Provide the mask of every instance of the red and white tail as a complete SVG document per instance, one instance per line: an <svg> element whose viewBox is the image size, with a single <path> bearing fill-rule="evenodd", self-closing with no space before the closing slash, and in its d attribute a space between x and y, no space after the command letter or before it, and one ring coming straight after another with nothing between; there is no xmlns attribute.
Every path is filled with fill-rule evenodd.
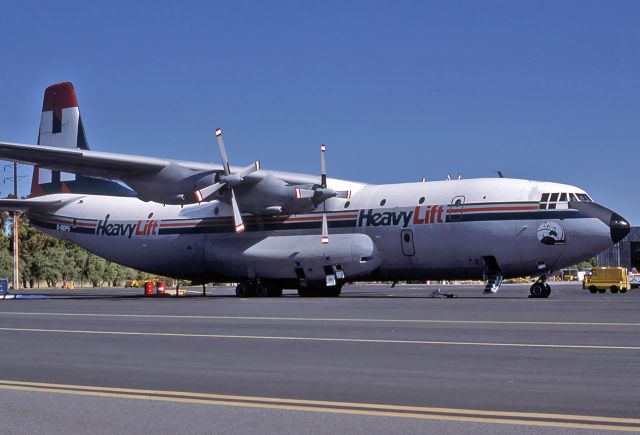
<svg viewBox="0 0 640 435"><path fill-rule="evenodd" d="M39 145L56 147L88 149L86 138L79 111L77 100L72 83L67 82L51 85L45 90L39 131L38 142Z"/></svg>
<svg viewBox="0 0 640 435"><path fill-rule="evenodd" d="M38 137L38 145L55 147L89 149L73 86L69 81L48 86L45 91ZM64 182L77 179L74 174L67 174L40 168L35 165L31 188L31 196L38 196L46 193L67 192L68 190Z"/></svg>

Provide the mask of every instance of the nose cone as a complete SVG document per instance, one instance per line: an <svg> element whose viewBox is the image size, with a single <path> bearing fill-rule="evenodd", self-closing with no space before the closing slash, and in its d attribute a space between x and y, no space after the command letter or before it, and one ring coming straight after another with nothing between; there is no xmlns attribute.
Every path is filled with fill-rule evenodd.
<svg viewBox="0 0 640 435"><path fill-rule="evenodd" d="M622 217L616 213L612 213L609 224L611 236L611 238L614 244L617 243L625 237L630 231L630 226L627 220Z"/></svg>

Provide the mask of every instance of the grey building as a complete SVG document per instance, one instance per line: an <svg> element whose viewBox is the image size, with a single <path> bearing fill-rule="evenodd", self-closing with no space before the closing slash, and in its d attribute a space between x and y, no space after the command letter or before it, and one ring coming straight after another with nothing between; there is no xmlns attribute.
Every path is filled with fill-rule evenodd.
<svg viewBox="0 0 640 435"><path fill-rule="evenodd" d="M631 227L630 233L621 241L615 245L597 256L597 265L603 267L611 267L620 266L625 267L630 270L633 268L640 270L640 227Z"/></svg>

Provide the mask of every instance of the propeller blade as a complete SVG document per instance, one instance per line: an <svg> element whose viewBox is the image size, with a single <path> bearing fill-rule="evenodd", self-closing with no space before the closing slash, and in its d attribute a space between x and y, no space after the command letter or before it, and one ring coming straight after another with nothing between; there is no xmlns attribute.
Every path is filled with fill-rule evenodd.
<svg viewBox="0 0 640 435"><path fill-rule="evenodd" d="M326 148L325 144L321 144L321 185L322 189L327 187L327 179L326 158Z"/></svg>
<svg viewBox="0 0 640 435"><path fill-rule="evenodd" d="M295 193L296 199L311 198L315 195L315 191L314 190L298 188L295 188Z"/></svg>
<svg viewBox="0 0 640 435"><path fill-rule="evenodd" d="M336 191L335 193L337 198L348 199L352 198L351 197L351 191L349 190L345 190L347 191Z"/></svg>
<svg viewBox="0 0 640 435"><path fill-rule="evenodd" d="M199 203L207 199L212 195L223 187L224 187L225 183L215 183L215 184L205 187L195 192L194 193Z"/></svg>
<svg viewBox="0 0 640 435"><path fill-rule="evenodd" d="M235 232L240 233L245 231L245 228L235 196L233 189L231 189L231 201L232 205L234 222L235 226Z"/></svg>
<svg viewBox="0 0 640 435"><path fill-rule="evenodd" d="M233 175L237 175L242 178L254 172L256 172L260 170L260 161L257 160L252 164L244 168L235 174Z"/></svg>
<svg viewBox="0 0 640 435"><path fill-rule="evenodd" d="M328 225L326 213L323 213L322 218L322 244L325 245L329 243L328 229Z"/></svg>
<svg viewBox="0 0 640 435"><path fill-rule="evenodd" d="M221 157L222 157L223 167L225 175L229 175L230 173L229 163L227 155L225 146L223 141L222 132L220 128L216 128L216 135L220 151Z"/></svg>

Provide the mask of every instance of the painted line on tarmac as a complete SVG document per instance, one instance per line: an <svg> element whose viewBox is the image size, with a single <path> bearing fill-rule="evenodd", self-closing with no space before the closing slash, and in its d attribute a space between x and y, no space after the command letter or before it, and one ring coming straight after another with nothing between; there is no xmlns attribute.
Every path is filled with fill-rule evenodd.
<svg viewBox="0 0 640 435"><path fill-rule="evenodd" d="M640 346L585 345L575 344L514 343L482 342L439 341L419 340L373 339L345 338L319 337L284 336L237 335L155 332L115 331L85 330L30 328L18 328L0 327L0 331L11 332L78 334L109 335L135 336L171 337L194 338L221 339L252 340L288 341L357 343L380 344L436 345L494 347L544 348L559 349L613 350L640 351Z"/></svg>
<svg viewBox="0 0 640 435"><path fill-rule="evenodd" d="M22 312L0 311L0 315L70 317L138 318L161 319L226 320L284 321L352 322L357 323L405 323L428 324L448 324L511 325L587 326L604 327L640 327L640 323L602 322L570 322L534 321L453 320L427 319L386 319L364 318L326 318L304 317L280 317L258 316L222 316L200 315L174 315L152 314L126 314L104 313L71 313L49 312Z"/></svg>
<svg viewBox="0 0 640 435"><path fill-rule="evenodd" d="M18 391L129 399L148 400L188 404L209 405L315 412L420 419L519 425L600 430L636 431L640 430L640 419L582 415L496 411L450 408L391 405L385 404L322 401L293 399L186 392L73 385L0 380L0 389Z"/></svg>

